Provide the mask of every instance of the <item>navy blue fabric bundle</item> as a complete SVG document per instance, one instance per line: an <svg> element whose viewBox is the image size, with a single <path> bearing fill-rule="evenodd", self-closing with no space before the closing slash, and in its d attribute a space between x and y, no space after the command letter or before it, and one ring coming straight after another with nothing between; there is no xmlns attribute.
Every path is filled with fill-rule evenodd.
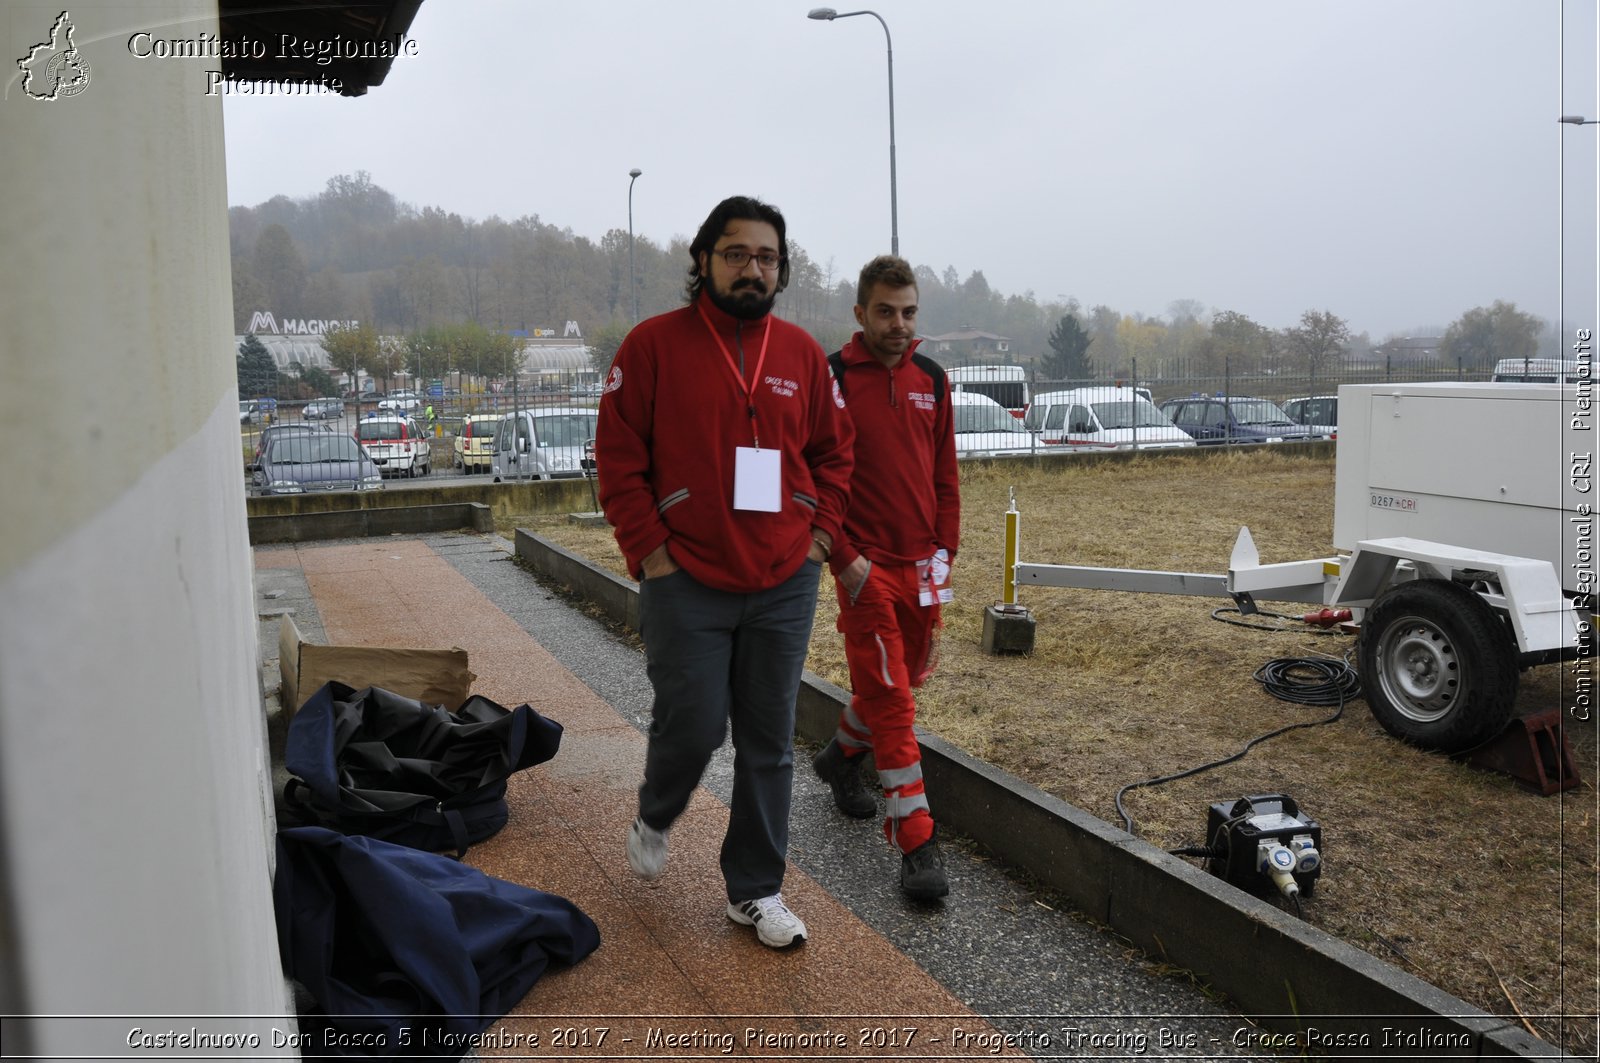
<svg viewBox="0 0 1600 1063"><path fill-rule="evenodd" d="M319 827L298 827L279 831L274 896L280 947L286 973L301 983L316 1003L316 1011L300 1016L304 1058L382 1058L456 1059L475 1047L475 1038L520 1001L551 964L572 966L600 946L599 930L588 916L563 897L496 879L455 859L363 836L348 836Z"/></svg>
<svg viewBox="0 0 1600 1063"><path fill-rule="evenodd" d="M453 848L458 854L501 829L507 821L506 779L515 772L553 758L559 748L563 728L525 704L510 710L476 694L454 712L375 687L356 689L331 680L310 697L289 722L284 763L294 777L285 785L285 812L290 819L434 851Z"/></svg>

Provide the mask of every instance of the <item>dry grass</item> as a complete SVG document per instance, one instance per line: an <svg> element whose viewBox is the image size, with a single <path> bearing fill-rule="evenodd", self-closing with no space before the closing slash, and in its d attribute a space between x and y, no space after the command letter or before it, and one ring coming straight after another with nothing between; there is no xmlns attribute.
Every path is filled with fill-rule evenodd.
<svg viewBox="0 0 1600 1063"><path fill-rule="evenodd" d="M990 658L979 649L983 608L1000 599L1003 514L1013 487L1021 516L1022 558L1028 561L1222 573L1240 524L1249 524L1264 563L1331 554L1333 459L1254 452L1211 455L1201 461L1144 459L1129 463L963 466L963 544L956 570L958 600L947 610L940 671L919 694L919 723L960 747L1113 824L1121 824L1114 795L1129 783L1177 772L1233 754L1252 738L1292 722L1327 719L1333 712L1273 699L1251 676L1273 658L1347 654L1354 639L1303 627L1269 633L1218 623L1209 614L1225 600L1027 587L1020 596L1037 620L1035 653L1029 658ZM1596 1051L1594 1008L1596 997L1596 727L1567 716L1567 737L1584 784L1561 795L1542 798L1506 778L1408 747L1386 735L1357 700L1332 724L1293 731L1259 746L1236 763L1171 783L1130 791L1123 801L1137 835L1164 848L1203 844L1207 806L1248 794L1287 792L1322 826L1326 862L1316 894L1304 903L1304 920L1489 1012L1527 1021L1541 1036L1581 1055ZM514 522L621 572L620 558L607 531L533 518ZM849 687L831 592L820 600L808 667ZM1565 705L1568 668L1549 665L1523 673L1519 713ZM1311 606L1280 605L1279 612L1303 612Z"/></svg>

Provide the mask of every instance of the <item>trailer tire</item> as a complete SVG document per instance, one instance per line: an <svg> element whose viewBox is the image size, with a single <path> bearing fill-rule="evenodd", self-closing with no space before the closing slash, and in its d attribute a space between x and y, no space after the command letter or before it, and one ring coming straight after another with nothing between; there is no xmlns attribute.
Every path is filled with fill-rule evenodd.
<svg viewBox="0 0 1600 1063"><path fill-rule="evenodd" d="M1500 616L1479 595L1446 580L1420 580L1397 585L1379 597L1362 622L1359 655L1363 691L1373 716L1390 733L1422 748L1450 753L1465 751L1495 737L1512 717L1519 676L1514 645Z"/></svg>

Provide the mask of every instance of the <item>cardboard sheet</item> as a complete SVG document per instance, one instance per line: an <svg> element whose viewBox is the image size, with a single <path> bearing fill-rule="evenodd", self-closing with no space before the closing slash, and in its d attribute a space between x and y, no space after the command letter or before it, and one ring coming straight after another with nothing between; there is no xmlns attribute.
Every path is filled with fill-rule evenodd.
<svg viewBox="0 0 1600 1063"><path fill-rule="evenodd" d="M303 702L329 681L338 681L357 689L374 686L430 704L439 704L454 712L469 696L475 675L468 669L468 655L463 649L422 649L320 645L306 641L288 614L280 619L279 657L281 678L280 702L292 717Z"/></svg>

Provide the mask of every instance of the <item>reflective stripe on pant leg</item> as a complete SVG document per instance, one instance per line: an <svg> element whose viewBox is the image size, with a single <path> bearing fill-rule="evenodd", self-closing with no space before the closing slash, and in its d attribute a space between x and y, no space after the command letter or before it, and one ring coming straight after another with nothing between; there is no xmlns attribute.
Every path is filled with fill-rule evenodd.
<svg viewBox="0 0 1600 1063"><path fill-rule="evenodd" d="M835 734L841 746L848 750L850 756L857 756L872 749L872 729L859 713L860 700L853 695L851 701L841 713L841 719ZM877 679L886 687L892 687L895 681L888 664L888 653L881 639L874 635L877 652Z"/></svg>
<svg viewBox="0 0 1600 1063"><path fill-rule="evenodd" d="M848 755L853 757L871 750L871 731L857 713L854 697L842 710L840 721L836 730L834 737L843 748L848 751Z"/></svg>
<svg viewBox="0 0 1600 1063"><path fill-rule="evenodd" d="M887 666L887 654L876 633L895 630L891 601L883 594L893 575L879 575L874 564L856 597L852 598L836 578L835 586L839 609L836 627L844 636L847 662L851 675L852 700L842 713L834 736L851 757L857 756L873 749L873 733L864 703L885 688L894 685L894 679Z"/></svg>
<svg viewBox="0 0 1600 1063"><path fill-rule="evenodd" d="M927 618L916 603L919 590L914 566L874 564L869 584L872 588L870 626L865 616L851 616L845 636L854 689L853 708L870 729L875 763L887 803L884 831L891 844L905 852L918 847L932 834L920 763L920 749L914 732L915 706L911 688L908 649L924 653L926 644L921 625ZM909 645L904 636L908 626L916 637ZM857 602L869 597L865 586Z"/></svg>
<svg viewBox="0 0 1600 1063"><path fill-rule="evenodd" d="M926 795L920 759L911 765L889 770L880 769L878 775L885 792L886 804L885 835L892 846L903 852L910 852L927 841L933 832L933 822Z"/></svg>

